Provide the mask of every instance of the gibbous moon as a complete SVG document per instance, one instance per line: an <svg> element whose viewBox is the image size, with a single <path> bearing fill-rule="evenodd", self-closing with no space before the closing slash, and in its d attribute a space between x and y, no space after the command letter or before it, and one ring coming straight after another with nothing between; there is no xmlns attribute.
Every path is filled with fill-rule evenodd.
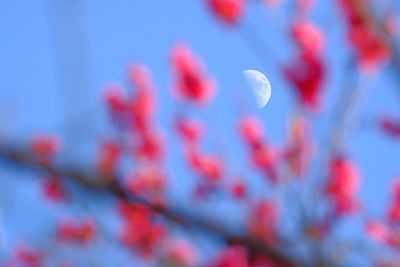
<svg viewBox="0 0 400 267"><path fill-rule="evenodd" d="M254 97L259 108L263 108L268 102L270 98L271 94L271 88L270 84L268 80L261 72L254 70L246 70L242 72L246 80L248 85L252 91Z"/></svg>

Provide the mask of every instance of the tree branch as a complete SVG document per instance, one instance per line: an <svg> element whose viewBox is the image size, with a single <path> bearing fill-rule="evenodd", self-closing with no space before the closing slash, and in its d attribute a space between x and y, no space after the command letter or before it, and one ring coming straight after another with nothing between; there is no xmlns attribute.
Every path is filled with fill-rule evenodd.
<svg viewBox="0 0 400 267"><path fill-rule="evenodd" d="M36 158L30 150L26 148L11 148L0 144L0 159L19 168L22 167L39 171L44 171L62 178L72 180L84 187L104 193L109 193L121 200L144 205L164 218L181 226L193 228L210 233L219 238L229 245L241 245L245 247L251 256L264 255L281 266L298 266L298 261L284 254L277 249L262 242L248 235L236 235L229 232L223 227L186 213L173 210L164 206L152 204L145 199L127 192L118 182L116 177L105 176L101 174L88 174L69 167L57 166L44 163Z"/></svg>

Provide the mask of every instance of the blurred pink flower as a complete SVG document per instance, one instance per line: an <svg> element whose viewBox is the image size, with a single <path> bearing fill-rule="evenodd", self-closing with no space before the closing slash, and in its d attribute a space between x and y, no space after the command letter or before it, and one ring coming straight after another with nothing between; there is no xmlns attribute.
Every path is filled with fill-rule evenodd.
<svg viewBox="0 0 400 267"><path fill-rule="evenodd" d="M238 22L242 15L244 11L245 5L245 0L208 0L208 3L212 11L217 17L217 18L221 20L225 23L229 25L234 25Z"/></svg>
<svg viewBox="0 0 400 267"><path fill-rule="evenodd" d="M172 51L172 65L175 77L174 88L174 94L180 99L194 103L201 104L209 103L215 95L215 88L213 80L204 72L204 67L200 61L192 52L189 47L183 44L177 44Z"/></svg>

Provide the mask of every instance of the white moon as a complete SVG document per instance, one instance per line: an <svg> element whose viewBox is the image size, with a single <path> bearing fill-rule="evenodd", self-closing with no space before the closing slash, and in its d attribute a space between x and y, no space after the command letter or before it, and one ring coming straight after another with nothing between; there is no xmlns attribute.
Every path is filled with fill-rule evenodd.
<svg viewBox="0 0 400 267"><path fill-rule="evenodd" d="M271 88L270 84L268 80L261 72L254 70L246 70L242 72L246 80L248 85L252 91L254 97L259 108L263 108L268 102L270 98L271 94Z"/></svg>

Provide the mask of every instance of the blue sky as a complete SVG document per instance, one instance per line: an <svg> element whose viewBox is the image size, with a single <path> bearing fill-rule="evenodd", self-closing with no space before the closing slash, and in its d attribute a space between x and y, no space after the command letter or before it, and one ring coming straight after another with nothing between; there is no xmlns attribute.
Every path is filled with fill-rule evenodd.
<svg viewBox="0 0 400 267"><path fill-rule="evenodd" d="M236 131L237 109L237 99L246 99L248 111L262 117L269 140L280 147L283 143L287 120L292 110L290 106L295 102L292 90L282 77L280 66L295 54L284 25L277 23L292 16L291 10L285 6L276 13L272 10L264 9L253 0L248 8L242 23L254 27L268 46L263 52L263 59L244 42L243 24L236 29L226 27L214 19L208 11L204 1L173 0L169 1L156 1L120 0L111 2L103 0L89 1L55 1L44 0L30 1L15 0L11 1L0 1L0 74L0 115L2 136L10 136L13 141L26 140L33 132L55 132L68 135L73 127L74 137L68 136L67 144L72 142L75 146L68 151L67 159L83 157L93 150L94 141L108 132L108 126L102 100L103 88L110 82L126 83L126 67L133 62L143 63L152 70L155 83L158 89L159 111L157 120L162 130L171 141L168 145L169 156L166 165L172 180L173 195L181 198L191 185L191 177L182 161L179 143L171 132L171 123L178 106L169 92L172 79L169 61L170 49L178 42L186 42L204 61L208 71L217 81L219 94L211 106L201 110L192 109L189 113L206 121L210 128L204 147L210 152L219 150L230 165L230 174L245 174L253 185L254 193L261 195L265 193L261 188L266 183L255 173L248 174L249 166L245 157L245 150L241 144ZM385 137L373 127L369 125L355 129L347 139L347 152L359 164L362 171L363 185L360 195L374 215L380 215L387 200L390 181L399 174L398 155L399 144ZM331 119L329 114L341 88L347 84L342 79L345 70L344 66L350 51L345 39L344 26L337 18L338 10L332 1L319 1L320 5L312 16L327 35L325 54L329 72L325 85L324 101L326 105L322 113L315 117L314 132L317 142L330 128ZM359 113L369 120L385 111L399 114L398 105L400 96L396 90L397 85L392 73L385 69L368 87L365 99L359 107ZM272 86L272 96L267 106L260 110L252 103L240 73L246 69L256 69L266 74ZM38 198L31 188L33 183L26 183L27 195L18 197L22 204L26 198ZM16 182L0 181L11 186ZM356 223L348 234L360 226ZM224 207L226 203L213 203ZM2 201L8 201L5 194Z"/></svg>

